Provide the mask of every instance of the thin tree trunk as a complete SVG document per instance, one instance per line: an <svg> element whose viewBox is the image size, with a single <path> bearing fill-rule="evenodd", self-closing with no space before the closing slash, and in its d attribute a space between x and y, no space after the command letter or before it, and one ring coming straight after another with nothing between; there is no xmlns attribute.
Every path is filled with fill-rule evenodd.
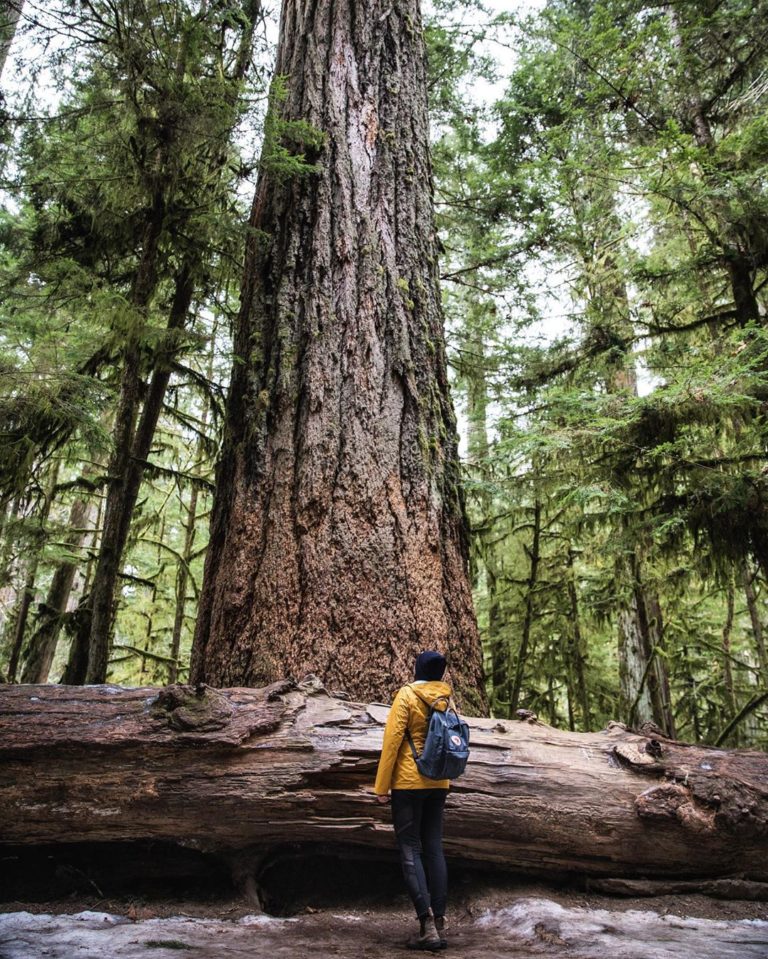
<svg viewBox="0 0 768 959"><path fill-rule="evenodd" d="M486 577L489 607L489 647L491 690L491 709L493 715L499 715L508 708L508 703L504 704L501 700L507 687L510 665L510 657L508 644L504 635L495 558L493 564L486 565Z"/></svg>
<svg viewBox="0 0 768 959"><path fill-rule="evenodd" d="M486 360L483 335L474 329L468 339L467 353L461 372L466 385L467 417L467 448L466 467L476 475L480 485L476 498L481 514L473 535L473 552L476 558L475 567L482 565L488 608L487 632L483 638L484 652L489 662L492 712L496 713L508 683L511 666L509 649L501 634L500 603L498 593L498 563L492 516L493 496L482 484L489 482L490 448L488 433L488 387L485 364ZM476 588L480 588L479 575Z"/></svg>
<svg viewBox="0 0 768 959"><path fill-rule="evenodd" d="M623 517L621 541L614 565L618 611L617 616L621 711L622 718L631 723L653 722L673 736L674 726L670 700L668 673L664 657L658 654L662 638L662 614L658 595L651 591L643 580L644 549L637 534L631 528L629 517ZM593 314L592 323L598 329L609 330L616 343L609 358L605 382L608 393L638 395L637 373L632 352L634 335L627 284L609 243L621 237L614 194L601 182L593 186L588 201L604 213L599 223L600 234L584 232L579 251L582 258L589 310ZM571 183L570 188L571 205L577 223L583 232L589 219L584 216L584 187Z"/></svg>
<svg viewBox="0 0 768 959"><path fill-rule="evenodd" d="M123 384L117 422L114 467L109 470L111 479L107 500L102 543L89 606L91 619L86 681L92 683L103 682L106 677L115 615L115 593L133 512L170 376L172 351L162 351L154 358L151 379L137 426L139 402L138 349L137 345L127 348ZM165 223L166 191L164 177L159 171L151 219L148 223L142 257L131 301L141 315L145 313L156 288L158 242ZM174 281L175 288L167 327L168 333L183 329L193 297L195 277L200 265L202 250L200 246L183 259ZM250 60L255 24L260 8L260 0L246 0L242 8L241 35L236 62L231 79L236 82L245 76ZM215 174L223 171L228 155L223 145L210 159L210 173ZM186 48L182 45L177 66L178 75L183 75L186 59ZM234 93L228 105L234 106L237 97Z"/></svg>
<svg viewBox="0 0 768 959"><path fill-rule="evenodd" d="M171 645L169 672L169 683L177 682L180 665L179 661L183 626L185 617L187 597L187 587L189 580L196 530L198 495L198 485L192 485L185 524L185 537L181 561L178 566L176 582L176 606ZM209 381L213 377L216 346L217 325L214 323L211 335L211 348L207 372ZM208 421L210 407L206 398L201 415L200 433L204 434ZM200 459L204 453L202 435L198 440L196 458Z"/></svg>
<svg viewBox="0 0 768 959"><path fill-rule="evenodd" d="M28 644L21 681L25 683L47 683L57 644L62 620L65 613L78 567L77 561L69 559L59 563L54 572L45 601L42 605L34 631ZM66 542L67 551L74 553L82 548L88 534L87 527L90 510L90 502L78 498L72 505L69 520L70 534Z"/></svg>
<svg viewBox="0 0 768 959"><path fill-rule="evenodd" d="M2 544L0 551L0 598L3 602L0 606L0 628L4 636L7 628L8 614L6 610L13 605L12 598L15 592L13 585L13 567L15 536L14 523L18 516L21 506L21 495L16 495L11 501L3 503Z"/></svg>
<svg viewBox="0 0 768 959"><path fill-rule="evenodd" d="M363 15L353 0L320 0L309 9L297 0L285 0L282 9L276 75L284 79L284 96L273 95L270 122L276 125L300 121L322 134L322 145L303 128L287 127L284 140L317 164L315 173L289 176L275 170L267 146L252 211L224 439L192 659L191 680L219 685L257 685L309 670L358 698L384 698L412 674L414 657L423 648L439 648L450 656L450 676L461 699L477 711L485 709L480 650L467 569L468 545L455 430L446 369L429 164L424 44L417 1L370 0Z"/></svg>
<svg viewBox="0 0 768 959"><path fill-rule="evenodd" d="M90 619L88 615L88 603L91 584L98 556L97 547L101 537L104 506L104 496L98 499L96 522L94 527L92 545L86 566L81 596L74 618L74 628L66 667L60 681L63 684L70 685L83 684L87 668L90 633Z"/></svg>
<svg viewBox="0 0 768 959"><path fill-rule="evenodd" d="M575 554L573 548L569 547L567 556L568 576L568 590L572 630L570 638L569 659L573 673L576 697L581 715L582 727L584 731L589 731L591 724L588 690L586 679L586 668L587 654L581 631L578 597L576 586L574 563ZM575 728L570 718L571 728ZM573 707L568 706L571 712Z"/></svg>
<svg viewBox="0 0 768 959"><path fill-rule="evenodd" d="M740 568L741 577L751 623L756 652L760 666L762 682L764 686L768 686L768 654L758 605L756 592L754 586L754 577L745 558L741 560Z"/></svg>
<svg viewBox="0 0 768 959"><path fill-rule="evenodd" d="M535 593L538 583L538 572L540 560L540 546L542 503L537 494L534 503L531 547L526 549L530 564L526 590L525 612L520 642L516 660L514 676L509 697L510 707L510 715L514 716L519 705L529 651L532 627L534 616Z"/></svg>
<svg viewBox="0 0 768 959"><path fill-rule="evenodd" d="M12 618L9 623L12 627L7 678L8 683L15 683L25 633L29 610L35 591L35 583L39 561L39 556L36 552L30 561L28 568L25 582L20 595Z"/></svg>
<svg viewBox="0 0 768 959"><path fill-rule="evenodd" d="M25 584L18 600L15 615L12 621L13 630L8 669L8 682L15 682L27 627L29 612L35 593L35 585L41 556L45 543L45 525L48 519L54 496L60 468L60 461L56 460L51 470L47 492L37 520L39 528L36 541L27 560L27 568Z"/></svg>
<svg viewBox="0 0 768 959"><path fill-rule="evenodd" d="M698 692L696 686L696 680L693 674L689 654L688 647L684 646L682 650L682 655L686 676L686 680L689 690L690 711L695 741L701 741L701 724L698 707Z"/></svg>
<svg viewBox="0 0 768 959"><path fill-rule="evenodd" d="M736 701L731 660L731 638L734 616L735 599L733 582L729 581L727 591L727 613L722 635L723 665L723 675L728 707L728 720L733 719L736 713Z"/></svg>
<svg viewBox="0 0 768 959"><path fill-rule="evenodd" d="M667 736L674 738L676 734L672 705L668 671L664 654L664 631L662 615L658 595L655 591L651 596L646 594L646 627L648 638L648 654L652 661L652 668L649 678L651 695L655 720Z"/></svg>
<svg viewBox="0 0 768 959"><path fill-rule="evenodd" d="M625 585L627 596L620 604L618 615L619 668L621 703L620 714L629 725L640 725L645 722L656 721L648 684L646 680L650 666L647 636L644 630L644 617L642 607L644 599L642 591L635 583L636 557L633 550L629 555L622 554L616 561L617 581Z"/></svg>
<svg viewBox="0 0 768 959"><path fill-rule="evenodd" d="M185 538L181 561L178 566L175 591L176 605L171 645L171 662L169 666L169 683L176 683L178 676L180 648L182 631L185 615L187 595L187 586L189 575L189 567L192 557L195 534L195 526L198 496L198 487L193 485L190 494L190 500L186 511Z"/></svg>
<svg viewBox="0 0 768 959"><path fill-rule="evenodd" d="M152 578L152 583L146 618L146 625L143 652L149 655L141 655L141 662L139 678L140 683L145 682L148 658L153 664L156 662L155 655L152 651L152 637L154 622L154 615L158 592L158 580L163 568L162 560L163 556L163 544L165 536L166 524L165 512L161 512L160 517L159 528L157 532L157 557L158 571ZM153 530L157 528L157 519L153 524ZM155 681L156 675L152 674L151 681Z"/></svg>
<svg viewBox="0 0 768 959"><path fill-rule="evenodd" d="M115 592L136 495L133 490L136 470L136 422L141 399L142 385L140 372L141 358L140 330L133 332L123 352L123 366L120 395L115 419L113 452L108 469L109 479L100 549L86 615L90 618L88 662L85 680L89 684L105 682L115 613ZM163 189L158 189L154 198L152 213L144 233L141 258L129 300L139 317L145 315L158 282L157 261L160 237L165 219L165 198Z"/></svg>
<svg viewBox="0 0 768 959"><path fill-rule="evenodd" d="M654 722L670 736L674 736L674 721L672 716L668 674L665 660L655 652L662 642L662 614L658 595L648 589L643 580L643 550L630 531L629 520L623 521L623 532L628 541L626 548L629 552L618 557L615 566L618 586L625 597L618 614L620 683L623 706L622 716L630 723ZM623 368L619 365L607 379L610 392L627 392L634 397L638 395L637 376L634 363ZM611 303L620 305L617 315L620 334L631 336L628 295L622 279L611 292Z"/></svg>

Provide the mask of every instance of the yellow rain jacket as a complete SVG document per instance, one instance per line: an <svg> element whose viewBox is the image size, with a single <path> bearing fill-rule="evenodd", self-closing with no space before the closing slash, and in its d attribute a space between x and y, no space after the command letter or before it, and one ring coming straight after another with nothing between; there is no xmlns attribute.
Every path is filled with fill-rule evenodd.
<svg viewBox="0 0 768 959"><path fill-rule="evenodd" d="M403 686L396 695L387 719L374 790L377 795L385 795L392 789L449 788L449 780L434 780L424 777L418 770L405 732L409 728L418 756L422 752L427 732L429 707L439 696L451 696L451 687L442 681L414 682L413 687ZM448 702L444 700L435 707L443 711Z"/></svg>

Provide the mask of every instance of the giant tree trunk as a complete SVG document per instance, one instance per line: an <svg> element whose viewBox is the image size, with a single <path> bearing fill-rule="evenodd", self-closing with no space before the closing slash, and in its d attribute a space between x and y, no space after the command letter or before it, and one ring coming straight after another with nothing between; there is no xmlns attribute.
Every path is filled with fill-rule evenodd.
<svg viewBox="0 0 768 959"><path fill-rule="evenodd" d="M165 840L224 855L258 857L284 843L314 843L353 846L360 851L393 848L389 811L376 803L371 791L388 707L347 702L329 696L316 681L297 686L287 680L264 689L148 688L33 686L0 686L0 836L8 844ZM768 881L768 758L764 753L690 746L628 733L618 723L595 735L558 731L540 723L472 719L472 755L466 775L455 783L449 799L446 840L448 854L463 860L542 874L710 880L735 876L762 883Z"/></svg>
<svg viewBox="0 0 768 959"><path fill-rule="evenodd" d="M285 79L284 95L273 95L271 129L284 132L282 144L316 162L317 172L290 176L278 170L269 140L253 206L227 416L191 669L191 679L218 685L256 685L309 670L360 698L383 698L412 674L413 655L428 646L448 653L453 684L464 703L484 711L480 650L468 579L466 533L454 421L447 382L429 165L424 53L418 0L372 0L362 12L352 0L304 2L284 1L275 74ZM324 147L315 149L306 130L292 121L307 123L324 135Z"/></svg>

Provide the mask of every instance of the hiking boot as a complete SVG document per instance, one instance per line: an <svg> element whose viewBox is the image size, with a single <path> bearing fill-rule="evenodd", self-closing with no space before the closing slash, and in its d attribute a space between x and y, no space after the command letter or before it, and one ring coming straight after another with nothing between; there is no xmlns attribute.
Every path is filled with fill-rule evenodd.
<svg viewBox="0 0 768 959"><path fill-rule="evenodd" d="M435 927L443 948L447 947L448 944L446 936L446 922L444 916L435 916Z"/></svg>
<svg viewBox="0 0 768 959"><path fill-rule="evenodd" d="M419 936L413 938L408 941L407 946L409 949L433 951L437 951L445 947L445 946L437 932L434 917L429 915L420 919L420 932Z"/></svg>

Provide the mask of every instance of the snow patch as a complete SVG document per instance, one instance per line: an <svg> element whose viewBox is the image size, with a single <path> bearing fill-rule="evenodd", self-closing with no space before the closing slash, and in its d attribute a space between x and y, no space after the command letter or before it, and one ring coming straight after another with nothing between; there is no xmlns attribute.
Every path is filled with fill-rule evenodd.
<svg viewBox="0 0 768 959"><path fill-rule="evenodd" d="M556 902L526 897L513 905L484 913L474 924L490 933L503 934L512 944L532 946L536 952L542 947L555 947L574 959L593 959L597 955L620 959L714 959L766 959L768 955L768 921L762 919L724 920L703 919L659 914L650 910L628 910L619 912L578 907L565 908Z"/></svg>
<svg viewBox="0 0 768 959"><path fill-rule="evenodd" d="M129 923L133 921L124 916L102 912L90 911L87 910L73 915L72 918L78 921L93 922L100 924L116 925Z"/></svg>
<svg viewBox="0 0 768 959"><path fill-rule="evenodd" d="M298 921L293 917L278 917L262 914L257 915L246 915L237 920L238 923L245 925L264 925L289 923Z"/></svg>

